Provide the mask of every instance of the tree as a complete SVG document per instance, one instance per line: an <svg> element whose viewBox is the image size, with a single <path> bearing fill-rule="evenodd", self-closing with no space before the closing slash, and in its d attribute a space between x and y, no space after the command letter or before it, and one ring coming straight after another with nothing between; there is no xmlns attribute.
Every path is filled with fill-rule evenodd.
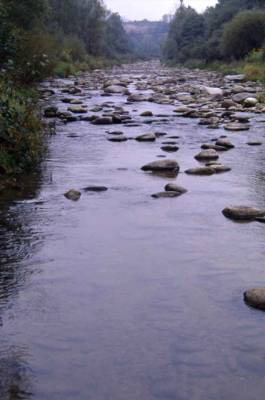
<svg viewBox="0 0 265 400"><path fill-rule="evenodd" d="M226 25L222 39L222 47L225 57L233 58L238 59L245 57L252 50L261 48L264 42L265 32L265 11L245 11L236 15L231 22Z"/></svg>

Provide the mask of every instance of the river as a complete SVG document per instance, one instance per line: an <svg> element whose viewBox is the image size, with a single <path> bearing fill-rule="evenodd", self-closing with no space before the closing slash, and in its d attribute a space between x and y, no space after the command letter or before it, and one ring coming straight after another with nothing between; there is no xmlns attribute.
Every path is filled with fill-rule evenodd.
<svg viewBox="0 0 265 400"><path fill-rule="evenodd" d="M78 86L83 91L75 96L90 108L104 104L103 111L123 106L135 122L109 126L92 124L83 120L65 124L56 119L56 134L48 138L48 147L37 182L29 178L26 193L7 204L1 201L0 248L0 400L206 400L260 400L264 398L265 382L265 344L264 335L265 317L262 312L250 308L243 302L243 292L248 288L264 285L265 226L257 222L242 224L227 220L221 210L229 204L247 204L265 207L265 146L246 146L248 138L264 139L264 113L252 113L250 131L226 132L221 123L218 129L209 129L194 119L174 114L178 101L170 95L174 84L165 82L176 73L155 63L121 67L84 75ZM232 168L230 172L208 176L189 176L183 171L199 165L193 158L203 144L221 135L227 135L236 147L219 155L222 162ZM166 95L171 101L152 102L146 101L128 103L123 93L102 97L102 80L123 80L130 91L150 95L154 86L168 85ZM177 177L170 178L143 172L140 167L168 153L160 151L161 143L169 138L181 148L167 157L178 160L181 170ZM128 139L148 132L165 132L168 136L161 136L154 142L138 142L134 140L119 143L108 141L108 130L122 130ZM54 93L47 101L66 111L69 105L60 101L65 95L61 89L74 83L70 80L51 80L42 87L52 88ZM212 73L194 71L189 74L186 83L179 79L180 91L186 86L210 82L220 83L221 78ZM176 182L189 191L178 198L153 199L150 194L159 193L168 182ZM78 202L67 200L63 194L74 187L83 194ZM103 185L109 189L104 192L85 192L81 190L88 185ZM140 117L141 112L151 110L153 117ZM212 99L202 103L211 110Z"/></svg>

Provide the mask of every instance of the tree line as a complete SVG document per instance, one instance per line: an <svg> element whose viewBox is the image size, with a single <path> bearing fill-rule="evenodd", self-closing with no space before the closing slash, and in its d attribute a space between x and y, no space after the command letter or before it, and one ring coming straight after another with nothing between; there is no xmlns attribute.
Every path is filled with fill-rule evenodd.
<svg viewBox="0 0 265 400"><path fill-rule="evenodd" d="M207 8L203 14L198 14L194 8L182 6L178 8L171 22L167 38L164 46L163 53L164 59L169 62L176 63L183 63L193 60L199 60L208 63L217 60L227 60L227 61L243 59L253 51L259 51L258 57L264 57L265 33L265 4L264 0L218 0L217 6Z"/></svg>
<svg viewBox="0 0 265 400"><path fill-rule="evenodd" d="M102 58L117 59L129 54L131 50L128 37L123 27L122 21L119 15L108 11L101 0L0 0L0 65L2 71L7 71L21 81L37 80L52 72L55 67L64 72L64 68L70 68L75 63L84 63L84 67Z"/></svg>

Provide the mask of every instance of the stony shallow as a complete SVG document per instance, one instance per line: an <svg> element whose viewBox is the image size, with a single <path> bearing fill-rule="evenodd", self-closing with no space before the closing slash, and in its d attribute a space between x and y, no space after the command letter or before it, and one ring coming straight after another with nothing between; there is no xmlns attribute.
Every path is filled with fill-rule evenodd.
<svg viewBox="0 0 265 400"><path fill-rule="evenodd" d="M0 277L0 399L47 400L72 399L159 400L172 399L191 400L264 399L264 314L260 311L247 307L243 300L243 294L247 289L264 286L264 217L259 217L249 223L236 223L223 215L222 211L231 204L264 209L264 145L248 146L252 140L264 143L264 105L245 99L258 98L264 89L260 84L245 81L242 77L226 77L207 71L165 68L158 63L140 63L44 82L41 88L44 120L50 130L40 175L26 176L26 190L16 189L10 203L5 202L6 193L1 194L0 225L1 272ZM225 147L227 151L217 148L218 160L194 160L203 145ZM173 160L173 170L142 171L142 167L161 160ZM63 195L72 188L81 194L79 201L71 201ZM225 130L227 124L247 124L248 130ZM162 146L176 146L180 150L171 153L163 152ZM157 140L139 141L134 139L146 133ZM225 173L215 173L224 167ZM196 175L187 173L191 168ZM151 197L161 193L159 199Z"/></svg>

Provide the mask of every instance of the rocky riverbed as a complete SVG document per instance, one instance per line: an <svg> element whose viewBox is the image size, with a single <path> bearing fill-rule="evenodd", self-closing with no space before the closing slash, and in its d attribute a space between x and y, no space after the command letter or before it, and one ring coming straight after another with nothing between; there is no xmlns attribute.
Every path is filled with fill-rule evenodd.
<svg viewBox="0 0 265 400"><path fill-rule="evenodd" d="M107 71L100 70L67 79L51 79L41 86L43 117L51 131L38 190L14 201L8 209L2 208L0 229L3 277L0 283L0 298L2 345L3 350L0 354L0 392L4 400L13 389L19 398L38 400L51 399L136 400L177 399L190 400L261 399L264 392L263 322L264 296L265 142L265 122L264 87L260 84L246 81L244 76L232 75L224 77L213 72L165 68L157 62L120 66Z"/></svg>

